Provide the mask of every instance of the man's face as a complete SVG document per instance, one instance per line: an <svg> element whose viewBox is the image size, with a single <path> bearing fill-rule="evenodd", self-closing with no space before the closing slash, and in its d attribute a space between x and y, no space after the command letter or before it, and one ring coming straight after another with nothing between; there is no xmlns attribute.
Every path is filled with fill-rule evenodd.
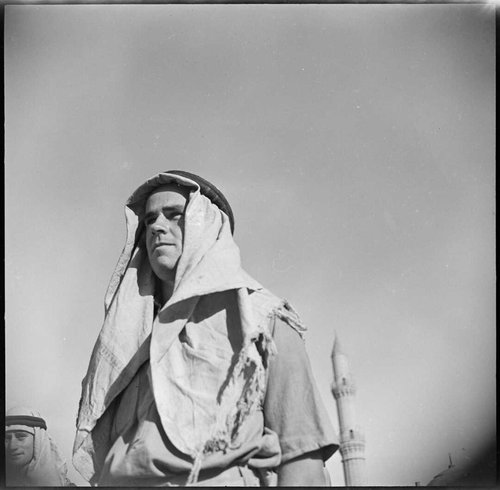
<svg viewBox="0 0 500 490"><path fill-rule="evenodd" d="M156 189L148 198L145 207L146 247L151 266L155 274L162 280L173 280L178 261L182 253L184 214L187 201L187 191L174 185L166 185Z"/></svg>
<svg viewBox="0 0 500 490"><path fill-rule="evenodd" d="M5 454L7 462L12 466L21 467L26 465L33 459L34 445L34 437L31 433L20 430L13 431L5 431Z"/></svg>

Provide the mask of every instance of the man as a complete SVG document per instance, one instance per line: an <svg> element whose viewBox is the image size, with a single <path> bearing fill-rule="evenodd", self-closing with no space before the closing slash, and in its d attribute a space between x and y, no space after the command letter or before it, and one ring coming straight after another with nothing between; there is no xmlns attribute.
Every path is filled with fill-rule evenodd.
<svg viewBox="0 0 500 490"><path fill-rule="evenodd" d="M228 202L215 186L197 175L182 171L166 171L148 180L133 193L126 205L127 239L105 297L105 321L93 352L83 386L78 417L73 462L82 475L93 484L108 486L167 486L172 485L245 486L272 485L276 472L278 485L326 485L324 462L339 447L314 383L302 338L304 328L291 306L265 289L241 268L239 250L233 239L234 217Z"/></svg>
<svg viewBox="0 0 500 490"><path fill-rule="evenodd" d="M6 486L69 486L73 484L66 478L66 467L53 440L48 436L46 422L37 411L26 408L16 407L7 411L5 427Z"/></svg>

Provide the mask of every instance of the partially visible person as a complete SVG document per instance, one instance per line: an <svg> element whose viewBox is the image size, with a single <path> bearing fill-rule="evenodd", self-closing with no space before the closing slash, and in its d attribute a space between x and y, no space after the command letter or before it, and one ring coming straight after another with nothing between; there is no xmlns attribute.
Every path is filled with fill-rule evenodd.
<svg viewBox="0 0 500 490"><path fill-rule="evenodd" d="M67 470L66 465L60 455L56 445L47 432L47 424L37 411L22 407L15 407L7 411L5 422L5 433L6 483L7 487L14 486L75 486L66 476Z"/></svg>

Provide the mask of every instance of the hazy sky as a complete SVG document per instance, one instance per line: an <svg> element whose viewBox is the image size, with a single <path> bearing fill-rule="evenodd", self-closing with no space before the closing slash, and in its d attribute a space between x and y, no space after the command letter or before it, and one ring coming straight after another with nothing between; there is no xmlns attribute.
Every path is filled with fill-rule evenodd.
<svg viewBox="0 0 500 490"><path fill-rule="evenodd" d="M83 484L70 462L81 382L103 319L103 295L125 240L124 201L141 182L161 170L184 169L198 173L221 187L233 208L244 267L271 291L290 300L309 327L306 344L322 396L337 428L336 406L329 390L332 377L330 354L335 330L348 356L357 385L357 418L366 435L366 478L369 485L423 485L448 465L448 451L457 463L471 457L495 431L495 245L494 241L495 117L495 39L493 10L483 5L145 5L139 6L10 6L5 8L6 350L6 403L38 407L68 462L70 478ZM328 463L334 486L344 484L339 452Z"/></svg>

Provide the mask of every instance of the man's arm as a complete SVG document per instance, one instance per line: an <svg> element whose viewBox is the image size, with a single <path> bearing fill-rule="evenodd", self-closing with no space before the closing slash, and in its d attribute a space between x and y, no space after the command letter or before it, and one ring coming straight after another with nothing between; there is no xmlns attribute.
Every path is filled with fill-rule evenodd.
<svg viewBox="0 0 500 490"><path fill-rule="evenodd" d="M327 486L322 456L319 450L302 455L283 464L278 470L278 486Z"/></svg>

